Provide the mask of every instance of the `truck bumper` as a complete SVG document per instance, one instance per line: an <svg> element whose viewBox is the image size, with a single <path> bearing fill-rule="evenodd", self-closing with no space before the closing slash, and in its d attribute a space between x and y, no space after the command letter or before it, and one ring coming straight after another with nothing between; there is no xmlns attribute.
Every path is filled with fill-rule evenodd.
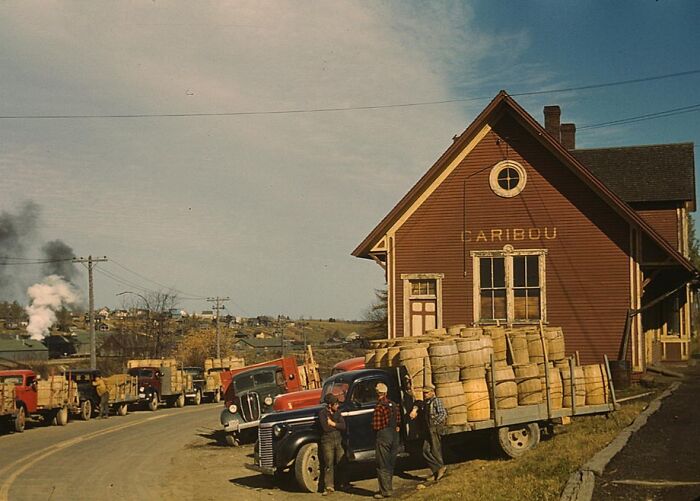
<svg viewBox="0 0 700 501"><path fill-rule="evenodd" d="M261 473L265 475L274 475L277 469L273 467L269 468L262 467L256 464L251 464L247 463L243 465L247 469Z"/></svg>
<svg viewBox="0 0 700 501"><path fill-rule="evenodd" d="M232 433L241 431L246 429L258 427L259 423L259 420L248 422L241 422L237 420L231 420L224 425L224 430L228 433Z"/></svg>

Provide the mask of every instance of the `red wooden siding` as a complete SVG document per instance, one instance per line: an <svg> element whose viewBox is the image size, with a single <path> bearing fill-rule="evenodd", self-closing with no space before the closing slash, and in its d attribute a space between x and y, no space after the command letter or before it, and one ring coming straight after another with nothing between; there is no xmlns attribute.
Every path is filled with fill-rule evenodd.
<svg viewBox="0 0 700 501"><path fill-rule="evenodd" d="M629 225L612 209L529 135L507 114L397 232L395 240L395 262L396 334L403 335L403 292L400 277L402 273L443 273L443 326L473 322L473 291L471 250L500 250L508 243L516 249L548 249L546 260L546 285L547 319L550 325L564 327L568 354L579 349L583 362L600 362L604 353L616 358L630 300L629 257ZM492 166L505 158L519 162L527 170L527 183L523 192L514 198L501 198L491 191L488 178ZM480 229L491 240L491 229L503 229L501 241L473 242ZM465 246L461 240L464 225L472 234L472 242ZM513 240L512 229L525 229L525 240ZM505 229L510 229L511 241L505 241ZM528 234L530 228L539 228L539 239L536 231ZM554 239L544 239L545 227L549 237L556 235ZM466 202L463 196L466 180ZM466 205L466 223L463 216Z"/></svg>
<svg viewBox="0 0 700 501"><path fill-rule="evenodd" d="M636 212L642 216L654 229L657 233L670 243L674 248L678 249L678 216L675 208L670 209L652 210L645 210L637 209Z"/></svg>

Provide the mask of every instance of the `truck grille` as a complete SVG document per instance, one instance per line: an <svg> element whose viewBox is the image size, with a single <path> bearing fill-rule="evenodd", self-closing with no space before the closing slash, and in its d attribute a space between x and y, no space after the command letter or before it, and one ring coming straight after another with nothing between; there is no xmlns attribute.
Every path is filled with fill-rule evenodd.
<svg viewBox="0 0 700 501"><path fill-rule="evenodd" d="M256 421L260 419L260 403L258 394L255 392L248 392L240 397L240 404L241 414L245 422Z"/></svg>
<svg viewBox="0 0 700 501"><path fill-rule="evenodd" d="M259 430L259 467L272 468L274 465L274 456L272 442L272 427L261 427Z"/></svg>

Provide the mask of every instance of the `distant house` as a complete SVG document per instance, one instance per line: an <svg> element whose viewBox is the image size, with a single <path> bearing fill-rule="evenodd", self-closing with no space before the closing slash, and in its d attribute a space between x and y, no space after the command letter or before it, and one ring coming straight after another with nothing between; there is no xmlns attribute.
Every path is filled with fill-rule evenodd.
<svg viewBox="0 0 700 501"><path fill-rule="evenodd" d="M208 320L212 320L216 317L215 316L214 312L211 310L205 310L200 312L197 316L198 318Z"/></svg>
<svg viewBox="0 0 700 501"><path fill-rule="evenodd" d="M102 322L97 325L97 330L101 332L106 332L110 330L110 328L108 324Z"/></svg>
<svg viewBox="0 0 700 501"><path fill-rule="evenodd" d="M45 337L44 342L48 350L48 358L53 359L74 355L77 350L71 336L67 336L56 334Z"/></svg>
<svg viewBox="0 0 700 501"><path fill-rule="evenodd" d="M345 337L345 341L347 342L351 342L359 340L361 336L357 333L356 332L352 332Z"/></svg>
<svg viewBox="0 0 700 501"><path fill-rule="evenodd" d="M99 318L108 319L111 313L109 309L110 308L104 307L99 310L98 310L96 314Z"/></svg>
<svg viewBox="0 0 700 501"><path fill-rule="evenodd" d="M121 309L123 310L117 310L114 312L114 316L119 319L124 319L128 317L128 312L129 311Z"/></svg>
<svg viewBox="0 0 700 501"><path fill-rule="evenodd" d="M16 361L27 361L48 360L48 349L44 344L39 341L30 339L14 338L0 338L0 359L6 359Z"/></svg>

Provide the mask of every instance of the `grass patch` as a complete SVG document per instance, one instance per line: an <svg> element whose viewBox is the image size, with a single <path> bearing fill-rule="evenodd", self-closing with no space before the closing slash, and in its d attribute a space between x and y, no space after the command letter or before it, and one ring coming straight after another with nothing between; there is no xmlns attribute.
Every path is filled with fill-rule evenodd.
<svg viewBox="0 0 700 501"><path fill-rule="evenodd" d="M624 427L628 426L645 407L653 396L626 404L609 418L602 416L577 417L570 425L557 427L553 438L542 442L519 460L475 460L451 466L448 474L443 481L422 491L413 491L404 494L403 498L414 497L427 500L557 500L570 475L597 452L606 446Z"/></svg>

